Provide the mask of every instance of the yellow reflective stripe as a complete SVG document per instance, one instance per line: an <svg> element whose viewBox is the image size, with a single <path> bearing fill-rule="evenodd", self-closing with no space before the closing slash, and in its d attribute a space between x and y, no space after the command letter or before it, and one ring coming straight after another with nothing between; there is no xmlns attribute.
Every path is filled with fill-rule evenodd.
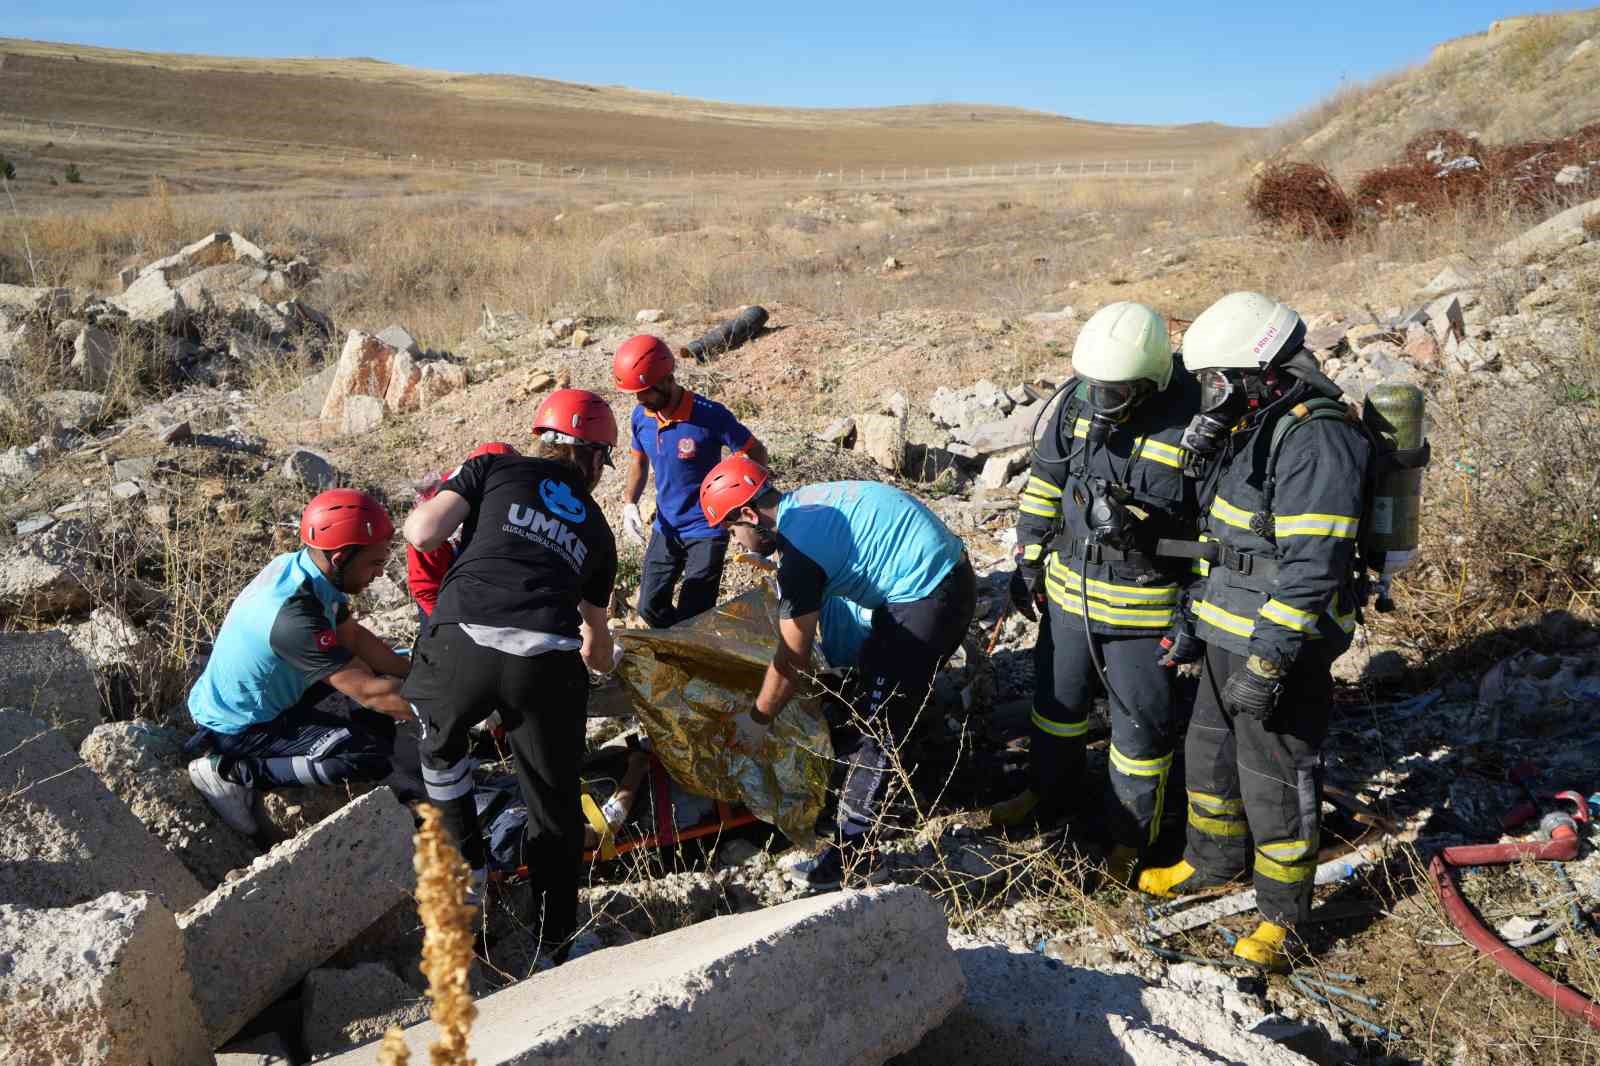
<svg viewBox="0 0 1600 1066"><path fill-rule="evenodd" d="M1074 438L1086 438L1089 426L1089 420L1085 418L1079 417L1074 424Z"/></svg>
<svg viewBox="0 0 1600 1066"><path fill-rule="evenodd" d="M1019 502L1019 509L1021 513L1049 519L1060 517L1061 512L1057 506L1036 502L1036 498L1024 495Z"/></svg>
<svg viewBox="0 0 1600 1066"><path fill-rule="evenodd" d="M1330 612L1332 618L1342 631L1348 634L1353 633L1356 627L1356 613L1353 609L1350 613L1340 613L1336 611Z"/></svg>
<svg viewBox="0 0 1600 1066"><path fill-rule="evenodd" d="M1317 616L1294 607L1275 598L1271 598L1260 607L1259 612L1261 617L1297 632L1310 633L1316 629Z"/></svg>
<svg viewBox="0 0 1600 1066"><path fill-rule="evenodd" d="M1042 557L1043 547L1041 544L1028 544L1023 547L1022 558L1026 561L1032 562L1037 561Z"/></svg>
<svg viewBox="0 0 1600 1066"><path fill-rule="evenodd" d="M1088 615L1091 620L1113 625L1148 628L1161 628L1171 624L1176 610L1175 606L1149 608L1127 607L1115 607L1091 598ZM1047 578L1046 584L1051 600L1068 613L1080 615L1084 614L1081 597Z"/></svg>
<svg viewBox="0 0 1600 1066"><path fill-rule="evenodd" d="M1255 873L1284 884L1296 884L1313 878L1315 873L1315 854L1298 862L1281 862L1269 855L1265 849L1271 845L1257 846L1254 867ZM1306 849L1306 841L1293 842L1298 845L1302 852Z"/></svg>
<svg viewBox="0 0 1600 1066"><path fill-rule="evenodd" d="M1049 577L1062 583L1067 592L1081 592L1080 584L1086 584L1091 599L1114 602L1131 601L1140 605L1176 605L1180 593L1176 586L1160 587L1149 587L1122 585L1083 577L1080 571L1059 561L1059 557L1052 557L1049 567Z"/></svg>
<svg viewBox="0 0 1600 1066"><path fill-rule="evenodd" d="M1182 449L1163 442L1141 437L1138 443L1140 457L1177 469L1183 468L1185 455Z"/></svg>
<svg viewBox="0 0 1600 1066"><path fill-rule="evenodd" d="M1209 817L1199 813L1191 806L1188 812L1188 825L1210 836L1227 837L1242 837L1248 835L1248 825L1242 820L1227 820Z"/></svg>
<svg viewBox="0 0 1600 1066"><path fill-rule="evenodd" d="M1191 789L1187 789L1187 795L1190 802L1211 812L1221 814L1243 814L1245 809L1244 802L1242 798L1228 798Z"/></svg>
<svg viewBox="0 0 1600 1066"><path fill-rule="evenodd" d="M1206 601L1196 601L1194 609L1197 618L1226 632L1246 638L1252 637L1254 630L1254 624L1252 620L1228 612Z"/></svg>
<svg viewBox="0 0 1600 1066"><path fill-rule="evenodd" d="M1062 494L1062 489L1035 475L1031 475L1023 491L1029 493L1049 498L1056 499L1060 498Z"/></svg>
<svg viewBox="0 0 1600 1066"><path fill-rule="evenodd" d="M1134 759L1119 751L1114 744L1110 747L1110 761L1114 768L1130 776L1157 776L1165 774L1171 767L1173 760L1172 754L1150 759Z"/></svg>
<svg viewBox="0 0 1600 1066"><path fill-rule="evenodd" d="M1257 845L1257 850L1273 858L1288 862L1302 862L1312 854L1312 842L1302 839L1270 842Z"/></svg>
<svg viewBox="0 0 1600 1066"><path fill-rule="evenodd" d="M1275 535L1280 538L1291 536L1321 536L1345 539L1354 539L1358 533L1359 518L1341 515L1307 513L1303 514L1276 516L1274 524Z"/></svg>
<svg viewBox="0 0 1600 1066"><path fill-rule="evenodd" d="M1210 571L1210 565L1209 561L1202 559L1195 559L1191 561L1191 572L1199 576L1204 577L1208 576Z"/></svg>
<svg viewBox="0 0 1600 1066"><path fill-rule="evenodd" d="M1053 736L1067 738L1081 737L1087 734L1088 722L1087 716L1081 721L1069 723L1056 722L1043 716L1038 710L1034 710L1031 715L1031 722L1044 732Z"/></svg>
<svg viewBox="0 0 1600 1066"><path fill-rule="evenodd" d="M1210 510L1210 514L1227 524L1242 529L1249 530L1253 513L1242 510L1219 496L1214 499Z"/></svg>

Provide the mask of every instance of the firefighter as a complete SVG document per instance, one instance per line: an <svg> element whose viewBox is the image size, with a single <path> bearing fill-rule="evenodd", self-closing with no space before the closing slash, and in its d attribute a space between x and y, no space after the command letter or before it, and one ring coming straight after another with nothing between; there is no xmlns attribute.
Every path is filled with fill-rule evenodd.
<svg viewBox="0 0 1600 1066"><path fill-rule="evenodd" d="M1044 435L1019 504L1012 602L1027 618L1043 611L1035 654L1035 685L1030 748L1031 789L995 809L995 822L1012 825L1031 815L1046 824L1067 816L1097 823L1101 809L1111 843L1110 874L1126 882L1137 857L1153 843L1159 831L1175 745L1175 665L1195 658L1199 648L1179 605L1189 562L1155 557L1159 538L1193 537L1196 509L1192 479L1185 478L1181 437L1198 404L1198 385L1172 352L1164 318L1141 304L1124 301L1105 306L1086 322L1071 355L1076 382L1057 408ZM1085 737L1091 705L1100 694L1108 699L1112 729L1109 782L1101 799L1085 780Z"/></svg>
<svg viewBox="0 0 1600 1066"><path fill-rule="evenodd" d="M939 666L960 647L975 612L976 578L962 542L923 503L897 488L867 480L813 484L781 494L764 468L743 455L719 462L702 483L699 500L709 523L728 530L743 549L763 556L778 552L779 641L754 704L734 719L733 744L753 754L766 744L772 722L793 695L810 665L819 621L831 600L845 601L871 624L853 662L863 681L853 707L859 719L834 751L848 766L838 805L838 835L818 857L787 872L792 881L811 892L839 888L847 872L870 881L881 876L867 839L882 815L895 752L914 734Z"/></svg>
<svg viewBox="0 0 1600 1066"><path fill-rule="evenodd" d="M1226 882L1252 865L1260 925L1235 946L1235 956L1268 968L1281 968L1291 932L1308 917L1319 841L1322 759L1332 685L1330 665L1350 644L1358 603L1357 547L1371 447L1304 346L1305 327L1296 312L1267 296L1236 292L1216 302L1195 320L1185 336L1184 360L1201 384L1201 409L1184 436L1184 448L1213 459L1199 490L1204 513L1198 562L1206 577L1193 594L1198 636L1206 643L1199 693L1186 741L1188 843L1182 862L1142 872L1137 887L1151 895L1170 896Z"/></svg>
<svg viewBox="0 0 1600 1066"><path fill-rule="evenodd" d="M638 400L631 417L631 453L624 486L624 533L634 544L645 546L645 527L639 504L652 469L656 483L655 514L642 567L638 600L639 616L652 628L664 628L708 610L716 604L728 543L727 533L707 523L697 501L702 480L721 459L724 449L765 466L769 459L765 447L726 407L676 384L674 355L661 338L640 334L619 345L612 364L616 387ZM674 604L674 587L682 581Z"/></svg>

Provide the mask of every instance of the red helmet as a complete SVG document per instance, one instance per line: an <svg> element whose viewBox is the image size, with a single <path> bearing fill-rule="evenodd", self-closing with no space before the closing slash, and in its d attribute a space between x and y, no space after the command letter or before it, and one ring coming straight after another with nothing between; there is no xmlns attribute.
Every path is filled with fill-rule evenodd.
<svg viewBox="0 0 1600 1066"><path fill-rule="evenodd" d="M320 493L309 502L303 512L300 524L300 538L304 544L326 551L334 551L346 547L371 545L388 541L394 533L393 523L385 507L369 494L355 489L339 488Z"/></svg>
<svg viewBox="0 0 1600 1066"><path fill-rule="evenodd" d="M509 455L519 455L518 451L511 445L504 442L494 441L481 444L466 456L466 462L488 454Z"/></svg>
<svg viewBox="0 0 1600 1066"><path fill-rule="evenodd" d="M673 354L664 341L652 335L636 335L625 342L617 349L613 362L613 373L616 386L619 390L630 393L640 392L659 384L673 373L675 363Z"/></svg>
<svg viewBox="0 0 1600 1066"><path fill-rule="evenodd" d="M617 424L608 403L600 395L584 390L567 388L554 391L541 404L535 417L532 428L536 435L544 431L552 431L569 438L565 443L574 442L614 447L618 438Z"/></svg>
<svg viewBox="0 0 1600 1066"><path fill-rule="evenodd" d="M711 469L702 482L699 494L700 505L709 523L714 526L720 525L730 514L759 496L770 480L767 469L744 455L734 455L720 462Z"/></svg>

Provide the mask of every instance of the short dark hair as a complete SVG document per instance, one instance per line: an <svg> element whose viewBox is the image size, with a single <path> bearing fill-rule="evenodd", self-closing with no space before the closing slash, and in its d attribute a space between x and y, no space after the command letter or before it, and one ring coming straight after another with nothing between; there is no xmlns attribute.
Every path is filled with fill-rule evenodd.
<svg viewBox="0 0 1600 1066"><path fill-rule="evenodd" d="M781 498L781 494L769 481L756 496L746 505L760 509L764 508L775 507Z"/></svg>

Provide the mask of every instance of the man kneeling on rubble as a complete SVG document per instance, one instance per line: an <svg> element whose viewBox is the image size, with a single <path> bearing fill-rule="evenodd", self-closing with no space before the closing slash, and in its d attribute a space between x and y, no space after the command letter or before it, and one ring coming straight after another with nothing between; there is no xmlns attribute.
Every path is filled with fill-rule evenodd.
<svg viewBox="0 0 1600 1066"><path fill-rule="evenodd" d="M254 804L256 790L377 780L390 776L395 724L413 718L399 688L411 662L349 616L348 599L382 574L394 529L387 511L375 498L354 489L334 489L316 496L305 508L299 525L303 549L274 558L232 603L205 669L188 694L189 712L200 729L186 752L211 751L189 763L190 780L229 826L252 837L257 831ZM316 707L334 689L361 704L349 718L322 712Z"/></svg>
<svg viewBox="0 0 1600 1066"><path fill-rule="evenodd" d="M856 735L837 752L849 765L838 807L838 837L814 862L789 872L791 879L815 892L840 887L846 870L865 862L866 879L873 879L866 834L879 820L895 750L911 736L940 665L961 645L975 612L975 576L961 541L921 502L893 487L870 481L823 482L780 495L765 469L747 457L734 455L715 466L702 483L699 501L711 526L727 525L741 547L762 556L779 552L780 623L778 647L753 708L735 718L735 745L753 753L769 740L771 722L792 696L803 673L809 672L820 612L827 597L839 597L870 612L871 626L856 660L861 688L854 703Z"/></svg>

